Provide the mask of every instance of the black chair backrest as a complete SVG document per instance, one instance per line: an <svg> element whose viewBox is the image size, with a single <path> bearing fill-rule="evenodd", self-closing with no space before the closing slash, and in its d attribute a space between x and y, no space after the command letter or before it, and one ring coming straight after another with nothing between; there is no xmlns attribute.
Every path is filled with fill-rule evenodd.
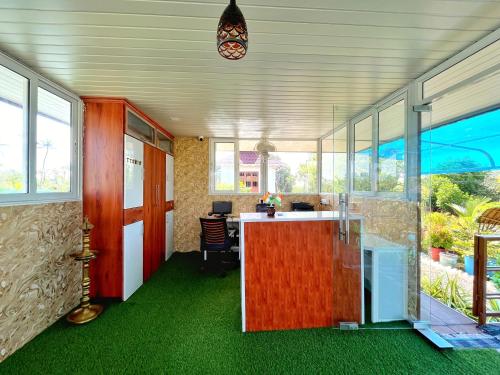
<svg viewBox="0 0 500 375"><path fill-rule="evenodd" d="M224 245L229 237L227 225L226 218L209 219L207 218L200 218L200 222L202 231L202 240L205 244L210 246L217 245Z"/></svg>

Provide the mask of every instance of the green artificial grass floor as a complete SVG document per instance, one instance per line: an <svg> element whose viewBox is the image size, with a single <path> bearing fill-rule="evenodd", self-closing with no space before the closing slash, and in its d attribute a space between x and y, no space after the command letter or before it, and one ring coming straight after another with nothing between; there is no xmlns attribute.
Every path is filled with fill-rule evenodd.
<svg viewBox="0 0 500 375"><path fill-rule="evenodd" d="M70 326L62 319L34 339L0 365L0 374L77 374L151 373L172 374L303 374L307 373L370 374L498 374L500 370L500 354L492 350L469 350L440 352L411 330L363 330L346 332L332 329L319 329L241 334L239 271L231 271L226 278L200 274L197 268L197 256L193 254L175 254L157 273L126 302L110 304L99 319L85 326Z"/></svg>

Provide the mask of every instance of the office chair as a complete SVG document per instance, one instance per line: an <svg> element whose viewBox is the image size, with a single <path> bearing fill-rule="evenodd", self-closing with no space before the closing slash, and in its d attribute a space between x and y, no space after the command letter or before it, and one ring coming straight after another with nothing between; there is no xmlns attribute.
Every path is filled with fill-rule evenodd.
<svg viewBox="0 0 500 375"><path fill-rule="evenodd" d="M200 218L201 229L202 231L200 235L200 249L202 257L202 264L201 269L203 272L207 268L208 262L208 254L210 253L217 254L218 266L220 276L224 277L226 274L224 266L225 265L237 266L235 261L228 259L232 253L231 247L235 245L235 238L230 237L226 220L225 218L210 219L204 218ZM224 255L226 259L223 258Z"/></svg>

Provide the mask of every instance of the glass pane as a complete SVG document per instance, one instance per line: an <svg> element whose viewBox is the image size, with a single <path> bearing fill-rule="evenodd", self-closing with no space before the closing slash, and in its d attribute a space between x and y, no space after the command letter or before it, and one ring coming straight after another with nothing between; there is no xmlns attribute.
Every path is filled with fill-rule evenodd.
<svg viewBox="0 0 500 375"><path fill-rule="evenodd" d="M37 134L36 176L37 184L37 192L70 192L71 185L71 103L68 101L41 88L38 88Z"/></svg>
<svg viewBox="0 0 500 375"><path fill-rule="evenodd" d="M334 155L333 151L334 145L333 136L331 135L322 140L321 150L322 154L321 162L322 166L321 171L321 192L326 193L333 193L334 189Z"/></svg>
<svg viewBox="0 0 500 375"><path fill-rule="evenodd" d="M354 154L353 177L353 189L356 191L371 191L371 170L372 148L372 116L370 116L354 125Z"/></svg>
<svg viewBox="0 0 500 375"><path fill-rule="evenodd" d="M235 150L234 143L230 142L225 143L215 143L215 171L214 175L215 189L217 191L235 191L234 180L234 171L235 167L234 160L234 154Z"/></svg>
<svg viewBox="0 0 500 375"><path fill-rule="evenodd" d="M273 193L318 193L317 168L317 141L273 141L277 151L269 153L268 166L268 190Z"/></svg>
<svg viewBox="0 0 500 375"><path fill-rule="evenodd" d="M424 82L423 87L423 93L424 99L440 92L479 73L491 68L500 63L500 41L496 41L460 62L452 66L446 70Z"/></svg>
<svg viewBox="0 0 500 375"><path fill-rule="evenodd" d="M379 118L378 133L379 138L378 147L378 191L385 192L403 192L405 181L405 117L405 101L401 100L379 113Z"/></svg>
<svg viewBox="0 0 500 375"><path fill-rule="evenodd" d="M459 89L432 103L432 110L422 122L421 146L422 216L422 247L421 262L422 298L428 301L426 313L434 330L446 339L457 333L456 317L460 317L460 330L473 334L483 334L477 327L478 321L473 309L474 299L473 287L478 276L474 269L474 235L489 234L499 229L494 227L495 220L491 220L492 226L479 224L480 218L488 209L500 206L500 109L474 114L465 113L463 117L443 123L442 118L452 117L458 106L450 106L450 100L454 98L466 104L463 90ZM491 89L490 82L495 77L490 77L477 84L467 85L469 89L474 90L482 86L485 91L475 91L471 97L472 102L479 96L500 102L500 92ZM492 241L488 246L487 258L490 265L500 262L500 247ZM500 275L491 273L487 285L489 294L500 293L500 285L494 282ZM485 301L487 311L499 311L500 307L495 299ZM455 295L460 295L460 302L456 301Z"/></svg>
<svg viewBox="0 0 500 375"><path fill-rule="evenodd" d="M1 136L0 141L0 194L23 193L27 193L28 180L27 173L27 143L28 139L26 122L27 108L28 80L12 71L0 65L0 132Z"/></svg>
<svg viewBox="0 0 500 375"><path fill-rule="evenodd" d="M166 152L171 153L172 151L172 141L166 136L162 133L158 131L155 133L157 133L158 147L162 150Z"/></svg>
<svg viewBox="0 0 500 375"><path fill-rule="evenodd" d="M451 92L432 104L432 119L431 123L422 125L424 130L432 125L435 128L453 121L469 117L473 114L493 108L497 108L500 101L500 90L497 89L500 87L500 72ZM477 134L481 133L480 129Z"/></svg>
<svg viewBox="0 0 500 375"><path fill-rule="evenodd" d="M241 140L239 143L239 191L242 193L259 193L261 185L261 156L254 150L255 144L259 141L253 140Z"/></svg>
<svg viewBox="0 0 500 375"><path fill-rule="evenodd" d="M335 131L334 136L334 190L335 194L347 192L347 186L346 182L347 174L347 128L345 125L344 127Z"/></svg>
<svg viewBox="0 0 500 375"><path fill-rule="evenodd" d="M150 143L154 143L155 138L155 132L154 128L144 121L139 117L132 112L127 110L127 133L132 136L146 142Z"/></svg>

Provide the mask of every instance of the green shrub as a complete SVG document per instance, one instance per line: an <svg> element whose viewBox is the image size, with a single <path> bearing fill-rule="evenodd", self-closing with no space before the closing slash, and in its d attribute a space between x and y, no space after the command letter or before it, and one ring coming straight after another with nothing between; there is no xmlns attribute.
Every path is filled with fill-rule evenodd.
<svg viewBox="0 0 500 375"><path fill-rule="evenodd" d="M500 272L495 272L491 277L490 279L494 284L497 289L500 290Z"/></svg>
<svg viewBox="0 0 500 375"><path fill-rule="evenodd" d="M445 228L437 228L432 230L430 234L430 246L435 248L450 249L453 245L453 237L451 232Z"/></svg>
<svg viewBox="0 0 500 375"><path fill-rule="evenodd" d="M428 277L423 277L421 281L421 287L425 293L434 298L472 318L476 318L472 314L472 298L460 285L458 276L451 277L445 273L437 277L431 282Z"/></svg>
<svg viewBox="0 0 500 375"><path fill-rule="evenodd" d="M425 206L429 206L432 211L439 209L443 211L449 211L448 204L461 204L464 202L468 195L460 189L460 187L444 175L434 175L430 176L422 176L421 186L422 202Z"/></svg>
<svg viewBox="0 0 500 375"><path fill-rule="evenodd" d="M460 285L458 276L451 276L447 274L441 274L432 281L429 280L429 278L424 276L421 280L421 288L426 294L438 300L456 310L473 319L478 319L472 313L472 297L469 292L462 288ZM500 304L495 300L489 300L487 306L488 310L493 311L500 311ZM489 321L497 322L498 318L489 318Z"/></svg>
<svg viewBox="0 0 500 375"><path fill-rule="evenodd" d="M458 185L446 179L446 181L442 181L439 186L439 190L438 188L435 192L436 200L436 205L440 210L445 211L450 211L450 205L454 204L459 205L463 205L466 201L469 196L460 189Z"/></svg>
<svg viewBox="0 0 500 375"><path fill-rule="evenodd" d="M432 230L432 228L438 228L449 226L453 218L450 214L446 213L438 212L432 212L424 216L424 225L428 228Z"/></svg>

